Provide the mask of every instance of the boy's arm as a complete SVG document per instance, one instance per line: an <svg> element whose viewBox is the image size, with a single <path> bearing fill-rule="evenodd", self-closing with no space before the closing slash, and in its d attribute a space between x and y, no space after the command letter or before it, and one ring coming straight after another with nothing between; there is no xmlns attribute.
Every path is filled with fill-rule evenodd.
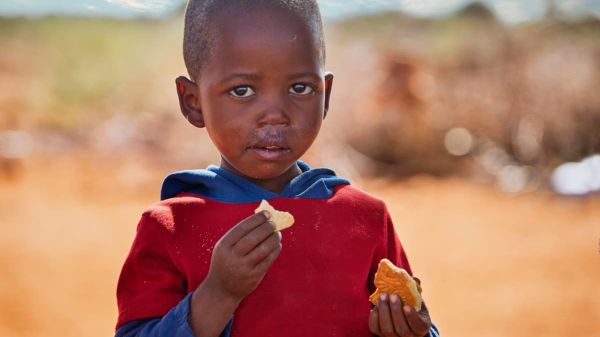
<svg viewBox="0 0 600 337"><path fill-rule="evenodd" d="M117 326L120 333L135 336L146 329L148 336L162 336L162 332L173 331L163 336L182 336L213 337L221 335L242 299L256 288L281 250L281 235L275 231L275 225L268 221L269 213L263 212L252 215L238 223L217 242L213 251L208 275L193 293L186 295L186 280L171 258L164 230L173 227L173 223L163 223L174 217L155 213L146 213L140 222L134 244L122 270L117 291L119 310L119 319ZM144 326L130 324L127 330L121 330L125 323L144 320ZM149 317L162 317L158 323L145 319ZM184 296L187 300L181 301Z"/></svg>
<svg viewBox="0 0 600 337"><path fill-rule="evenodd" d="M187 289L187 282L186 277L179 269L171 256L169 240L165 232L174 227L169 207L153 208L144 213L138 225L136 236L128 256L122 269L117 290L117 300L119 308L119 317L116 336L159 336L163 337L187 336L194 337L191 318L193 293ZM206 320L214 333L203 336L215 337L221 335L232 316L233 310L224 313L222 319L217 319L214 315L223 304L215 304L212 311L208 310L203 311L213 314L206 317L194 317L194 320L202 319ZM204 301L198 301L207 305L212 305Z"/></svg>
<svg viewBox="0 0 600 337"><path fill-rule="evenodd" d="M154 208L144 213L139 222L136 235L128 256L121 271L117 288L117 301L119 312L117 325L118 329L128 322L161 317L165 316L183 300L188 292L185 276L176 266L169 253L169 244L164 230L173 224L167 221L173 217L168 216L169 209L165 207L160 209Z"/></svg>

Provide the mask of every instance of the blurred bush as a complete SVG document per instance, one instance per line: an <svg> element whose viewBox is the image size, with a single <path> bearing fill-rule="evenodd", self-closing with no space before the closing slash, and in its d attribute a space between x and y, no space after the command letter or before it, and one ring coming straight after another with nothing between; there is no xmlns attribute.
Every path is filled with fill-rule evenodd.
<svg viewBox="0 0 600 337"><path fill-rule="evenodd" d="M357 19L359 25L368 25L364 20L389 21L388 35L374 42L383 53L379 59L379 76L373 91L355 108L355 122L362 126L347 134L348 142L358 151L372 160L373 173L403 176L424 173L440 176L454 174L469 176L485 181L496 181L505 191L519 191L529 185L545 186L552 168L563 162L577 160L600 151L600 97L597 93L600 86L600 21L595 17L574 22L561 21L550 12L542 21L511 27L503 26L483 5L473 4L453 16L439 20L419 20L391 14Z"/></svg>
<svg viewBox="0 0 600 337"><path fill-rule="evenodd" d="M112 157L142 157L161 162L157 155L167 155L175 142L176 131L172 130L177 120L177 101L173 81L184 69L180 51L182 19L177 16L158 19L125 20L106 18L49 17L33 19L21 18L0 18L0 133L9 135L16 131L28 139L28 158L35 158L74 154L97 155ZM6 145L0 148L0 159L11 160L2 148L15 147Z"/></svg>

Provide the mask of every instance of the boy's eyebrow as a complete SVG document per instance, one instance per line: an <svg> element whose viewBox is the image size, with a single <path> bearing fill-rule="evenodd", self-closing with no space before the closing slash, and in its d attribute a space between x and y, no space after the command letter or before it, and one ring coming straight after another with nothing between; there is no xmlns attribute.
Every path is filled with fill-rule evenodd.
<svg viewBox="0 0 600 337"><path fill-rule="evenodd" d="M224 84L234 79L238 79L239 78L249 80L255 80L259 78L260 76L256 74L250 73L235 73L226 77L218 83Z"/></svg>
<svg viewBox="0 0 600 337"><path fill-rule="evenodd" d="M288 78L291 79L306 77L310 77L319 81L323 78L317 73L311 72L299 72L301 73L297 73L289 75Z"/></svg>

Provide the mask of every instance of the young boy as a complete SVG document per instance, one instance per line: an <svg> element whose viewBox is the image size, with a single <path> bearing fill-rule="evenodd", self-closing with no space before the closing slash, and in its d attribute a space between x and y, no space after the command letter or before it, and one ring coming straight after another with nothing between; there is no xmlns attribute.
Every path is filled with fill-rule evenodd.
<svg viewBox="0 0 600 337"><path fill-rule="evenodd" d="M410 272L410 267L385 206L382 202L351 186L328 169L311 169L299 160L315 139L326 114L334 75L324 71L325 51L320 13L314 0L191 0L188 5L185 21L184 57L191 80L180 76L176 81L181 110L185 118L196 127L205 128L221 155L221 165L201 170L175 172L164 180L160 201L142 215L130 253L122 269L117 291L119 314L116 336L304 336L438 336L424 306L420 313L402 303L398 296L383 294L374 309L368 301L369 294L374 291L373 278L380 259L387 258ZM253 213L262 199L267 199L275 208L293 213L296 223L282 233L276 231L267 212Z"/></svg>

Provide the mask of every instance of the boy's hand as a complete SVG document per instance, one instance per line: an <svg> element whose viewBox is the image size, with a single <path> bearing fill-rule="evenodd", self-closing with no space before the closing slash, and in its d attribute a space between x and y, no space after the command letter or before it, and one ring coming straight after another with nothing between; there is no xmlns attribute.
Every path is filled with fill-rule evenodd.
<svg viewBox="0 0 600 337"><path fill-rule="evenodd" d="M278 256L281 250L281 234L275 231L275 225L268 221L268 212L263 211L252 215L243 220L228 231L216 244L213 250L209 272L205 280L206 285L210 285L214 290L236 301L240 301L250 293L256 289L266 273L268 269Z"/></svg>
<svg viewBox="0 0 600 337"><path fill-rule="evenodd" d="M382 293L377 305L371 311L369 318L369 328L373 334L384 337L422 337L427 335L431 327L431 322L428 311L424 302L422 305L421 311L417 312L412 306L403 304L399 296ZM419 280L415 279L419 284Z"/></svg>

